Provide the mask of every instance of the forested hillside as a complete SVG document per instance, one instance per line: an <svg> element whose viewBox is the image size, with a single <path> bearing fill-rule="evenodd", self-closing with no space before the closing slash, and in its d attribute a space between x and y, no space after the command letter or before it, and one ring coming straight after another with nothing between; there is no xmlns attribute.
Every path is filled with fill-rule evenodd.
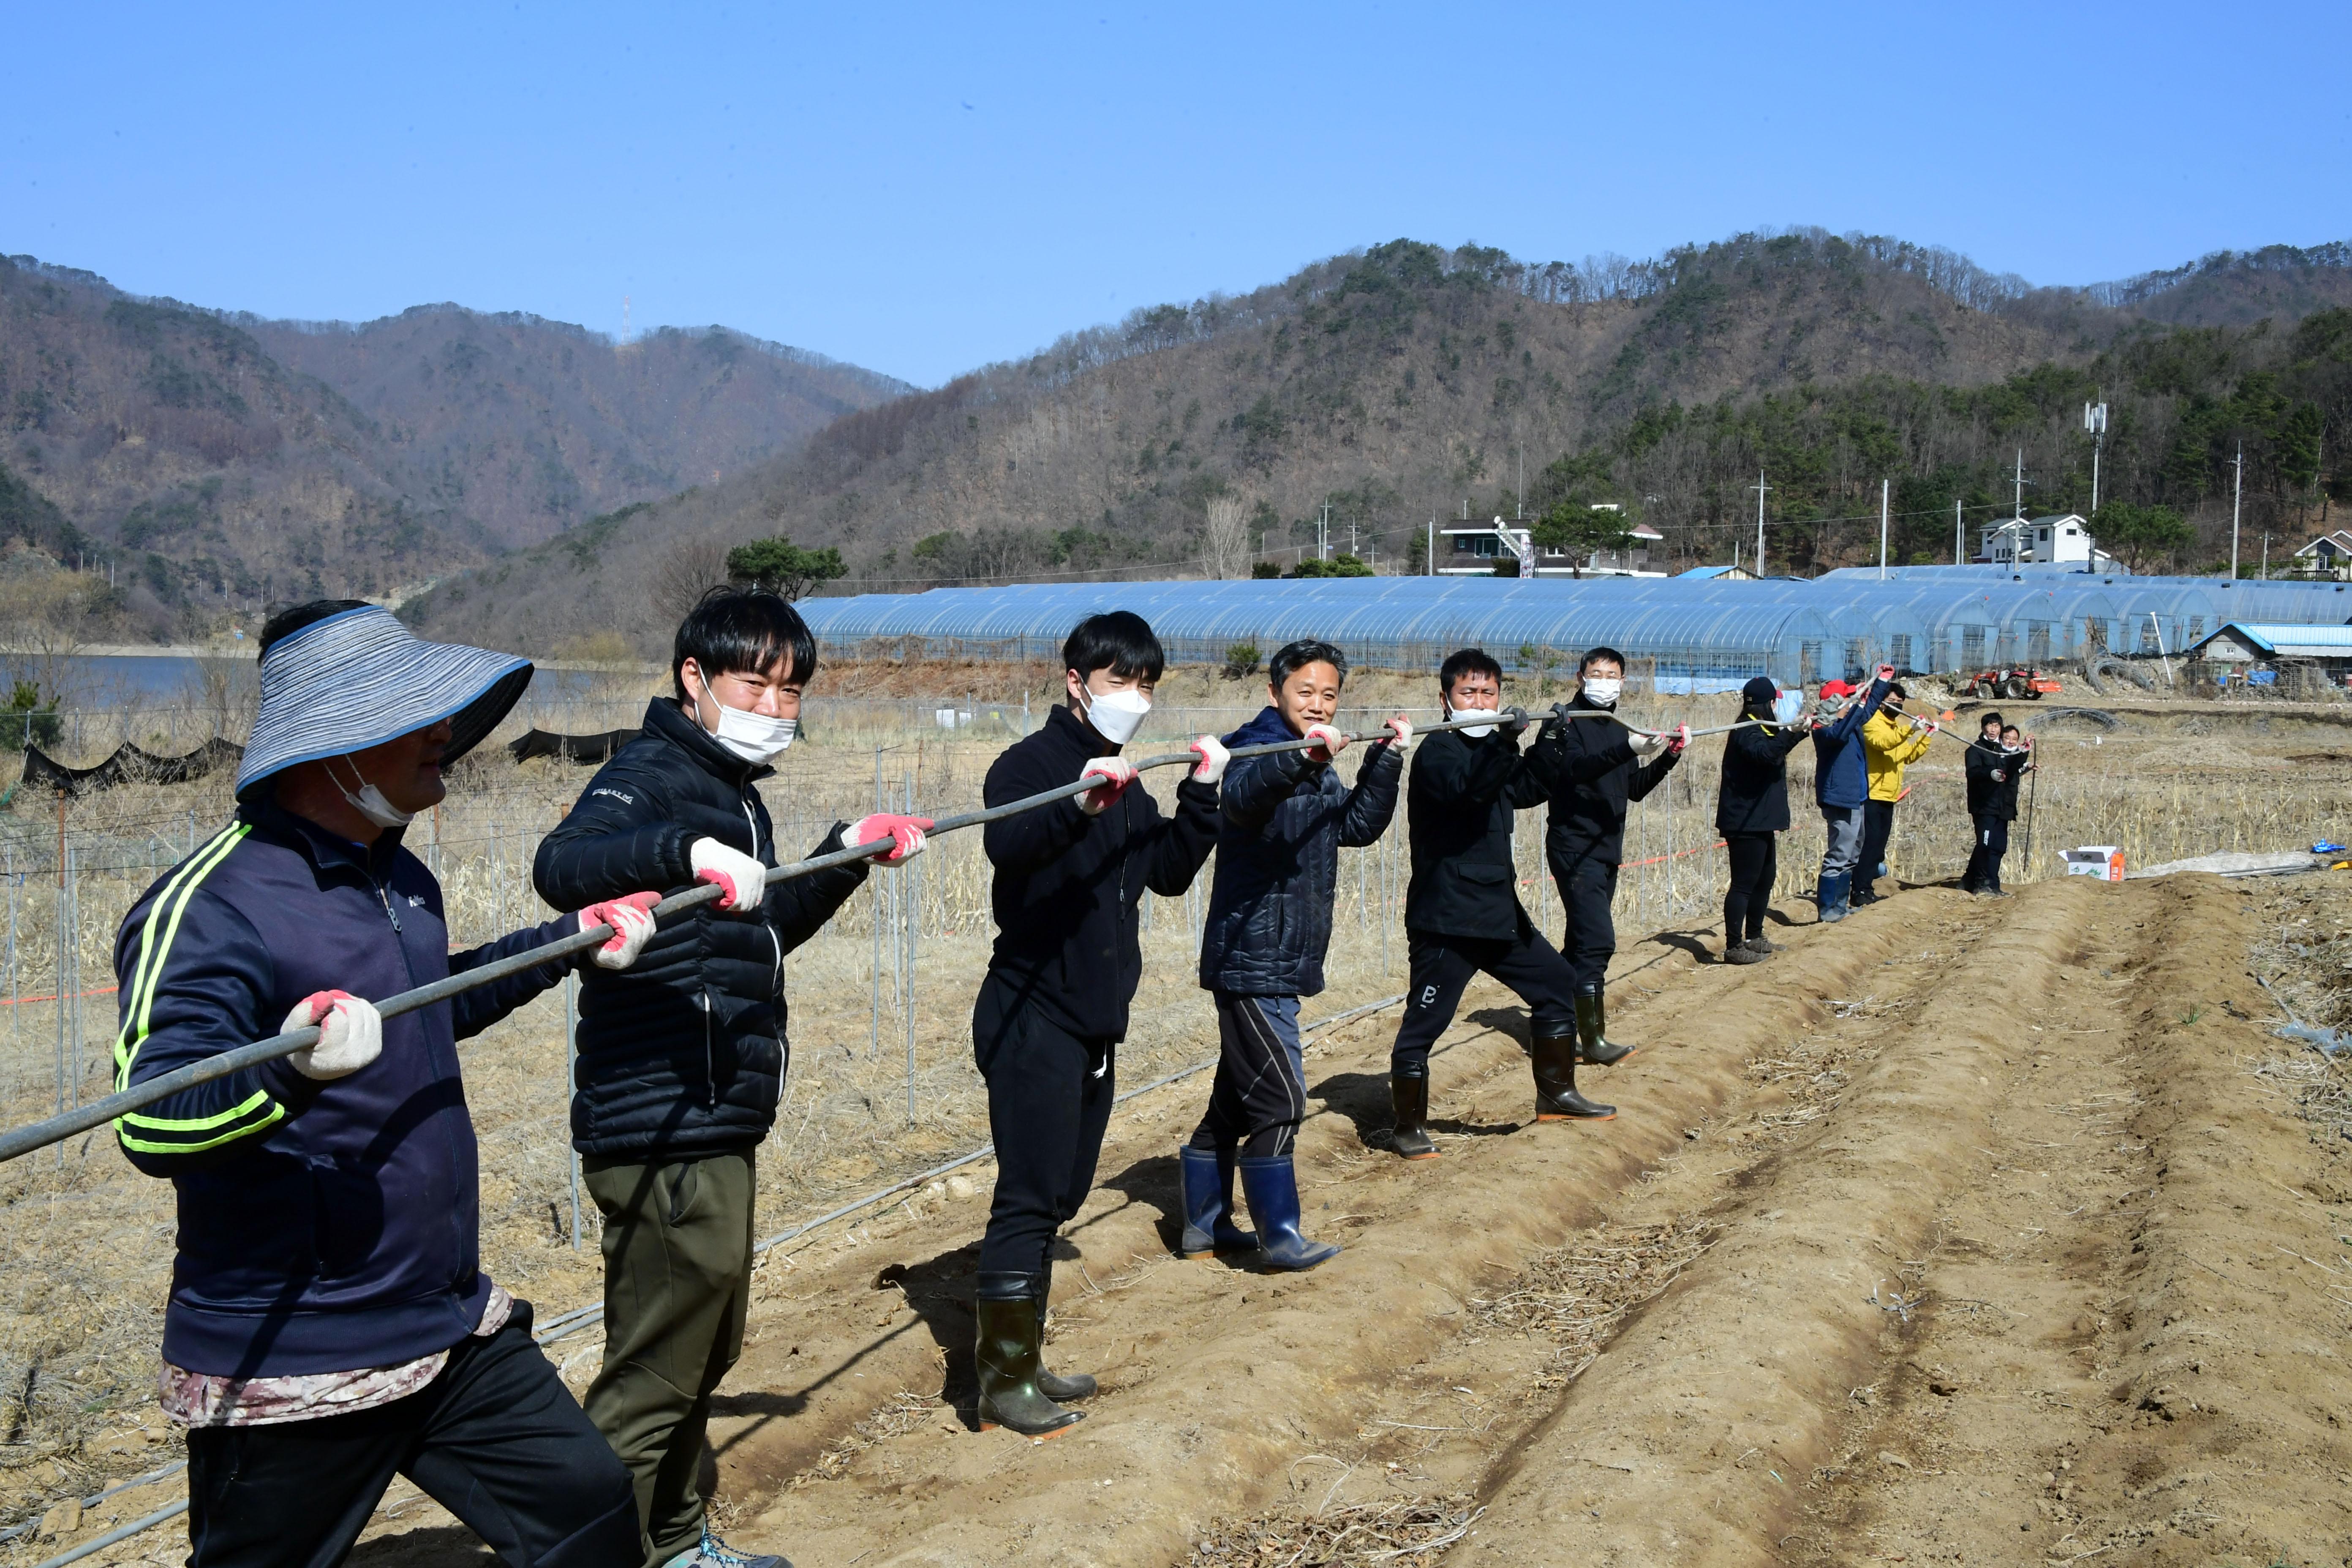
<svg viewBox="0 0 2352 1568"><path fill-rule="evenodd" d="M2250 527L2287 533L2317 518L2352 473L2340 460L2352 400L2344 247L2215 258L2176 272L2091 289L2035 289L1932 248L1806 231L1678 249L1654 262L1533 267L1490 249L1394 242L1318 264L1250 296L1160 307L1066 339L1043 353L840 419L793 454L652 507L634 508L436 588L408 612L440 632L543 647L585 620L658 646L680 582L714 574L726 546L773 535L843 552L852 591L1067 574L1197 573L1210 500L1236 497L1267 553L1302 546L1328 503L1336 546L1411 567L1430 517L1538 514L1561 502L1615 500L1665 533L1670 565L1724 560L1754 528L1755 483L1763 471L1775 566L1806 573L1874 553L1880 479L1897 486L1897 557L1948 559L1956 500L1974 521L2008 508L2021 448L2029 510L2086 505L2091 451L2079 415L2086 399L2114 406L2101 498L2172 509L2187 521L2170 552L2202 561L2228 506L2221 463L2245 440Z"/></svg>
<svg viewBox="0 0 2352 1568"><path fill-rule="evenodd" d="M196 633L227 612L317 594L387 595L551 536L613 507L663 495L783 451L833 419L908 390L892 379L725 331L659 331L623 346L564 323L434 306L359 327L283 324L122 294L94 274L0 257L0 487L6 532L69 566L85 560L110 564L121 613L156 637Z"/></svg>

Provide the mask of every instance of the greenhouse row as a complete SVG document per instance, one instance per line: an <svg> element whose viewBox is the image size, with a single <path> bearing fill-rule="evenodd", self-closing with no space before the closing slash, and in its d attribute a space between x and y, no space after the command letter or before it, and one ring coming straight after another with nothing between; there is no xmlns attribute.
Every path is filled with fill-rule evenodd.
<svg viewBox="0 0 2352 1568"><path fill-rule="evenodd" d="M2174 653L2231 619L2305 620L2318 614L2261 600L2234 591L2292 586L2177 578L2038 576L1946 568L1931 578L1917 568L1801 580L1521 579L1424 576L1026 584L805 600L801 607L822 645L835 657L1055 658L1070 627L1089 613L1124 607L1146 617L1177 662L1221 662L1244 645L1262 657L1301 637L1334 641L1360 665L1428 669L1456 647L1481 646L1515 671L1556 668L1602 644L1650 663L1659 690L1726 691L1761 673L1788 684L1856 674L1882 661L1914 673L1946 673L2082 658L2101 651L2152 657ZM2352 595L2329 617L2352 620Z"/></svg>

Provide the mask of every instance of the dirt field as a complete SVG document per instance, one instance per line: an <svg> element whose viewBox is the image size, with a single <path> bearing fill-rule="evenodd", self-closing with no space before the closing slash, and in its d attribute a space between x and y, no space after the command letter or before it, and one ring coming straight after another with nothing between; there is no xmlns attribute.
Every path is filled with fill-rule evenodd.
<svg viewBox="0 0 2352 1568"><path fill-rule="evenodd" d="M1383 1148L1388 1011L1314 1036L1301 1162L1309 1229L1348 1250L1303 1278L1171 1260L1176 1147L1200 1112L1202 1079L1150 1091L1123 1106L1055 1281L1055 1362L1104 1377L1085 1425L1049 1445L970 1431L971 1273L991 1167L769 1254L746 1356L722 1396L715 1459L721 1520L738 1541L816 1565L991 1563L1310 1564L1348 1561L2338 1563L2352 1558L2341 1337L2352 1310L2352 1070L2270 1033L2280 1014L2255 968L2308 1020L2346 1023L2352 872L2273 881L2035 882L1997 903L1919 886L1830 929L1788 900L1770 963L1739 970L1711 963L1717 855L1622 919L1612 1011L1643 1051L1590 1079L1622 1113L1596 1127L1530 1124L1523 1012L1507 993L1475 985L1433 1069L1443 1160L1406 1165ZM2310 724L2159 710L2124 732L2065 738L2080 761L2043 787L2055 845L2128 818L2142 857L2342 837L2347 747ZM982 934L925 935L921 1129L887 1128L892 1037L867 1061L861 930L793 975L802 1135L830 1124L826 1170L796 1173L779 1213L977 1141L952 1046ZM546 1315L593 1298L545 1208L556 1161L501 1170L486 1155L486 1219ZM1127 1082L1204 1057L1214 1044L1179 932L1161 931ZM483 1559L466 1531L403 1487L359 1560L394 1568ZM123 1403L119 1426L58 1457L52 1487L170 1458L152 1412ZM1378 871L1368 871L1342 980L1309 1019L1383 995L1402 963L1380 957ZM21 1564L169 1501L169 1477L9 1549ZM1898 871L1948 874L1966 849L1910 807ZM554 1114L544 1086L480 1109L487 1140ZM57 1190L12 1172L9 1254L31 1263L30 1205ZM95 1560L178 1562L185 1542L168 1525ZM111 1311L150 1332L152 1267ZM577 1385L599 1349L592 1333L552 1348ZM160 1247L169 1226L143 1214L110 1244ZM543 1016L511 1043L545 1055ZM1702 833L1711 779L1683 804ZM77 1189L121 1191L97 1169ZM42 1309L19 1289L15 1324Z"/></svg>

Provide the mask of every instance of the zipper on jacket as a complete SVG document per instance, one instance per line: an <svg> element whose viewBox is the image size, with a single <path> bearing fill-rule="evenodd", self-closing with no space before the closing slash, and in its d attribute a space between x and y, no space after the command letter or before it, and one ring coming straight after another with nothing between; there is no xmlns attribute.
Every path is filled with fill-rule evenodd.
<svg viewBox="0 0 2352 1568"><path fill-rule="evenodd" d="M706 1093L706 1108L715 1110L717 1103L712 1013L709 990L707 986L698 991L698 1000L705 1020Z"/></svg>
<svg viewBox="0 0 2352 1568"><path fill-rule="evenodd" d="M376 892L395 934L401 933L402 928L395 910L390 898L387 886L370 878L370 883Z"/></svg>

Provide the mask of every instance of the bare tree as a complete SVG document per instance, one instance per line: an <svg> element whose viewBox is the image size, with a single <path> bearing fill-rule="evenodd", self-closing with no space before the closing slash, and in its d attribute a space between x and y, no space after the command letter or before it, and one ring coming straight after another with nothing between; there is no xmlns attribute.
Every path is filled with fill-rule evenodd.
<svg viewBox="0 0 2352 1568"><path fill-rule="evenodd" d="M1209 576L1217 579L1237 578L1247 574L1248 562L1246 519L1249 511L1242 496L1229 493L1214 497L1208 502L1204 542L1204 564Z"/></svg>
<svg viewBox="0 0 2352 1568"><path fill-rule="evenodd" d="M705 537L677 541L657 562L648 590L648 601L658 619L671 626L683 620L708 588L728 582L728 547L717 539Z"/></svg>

